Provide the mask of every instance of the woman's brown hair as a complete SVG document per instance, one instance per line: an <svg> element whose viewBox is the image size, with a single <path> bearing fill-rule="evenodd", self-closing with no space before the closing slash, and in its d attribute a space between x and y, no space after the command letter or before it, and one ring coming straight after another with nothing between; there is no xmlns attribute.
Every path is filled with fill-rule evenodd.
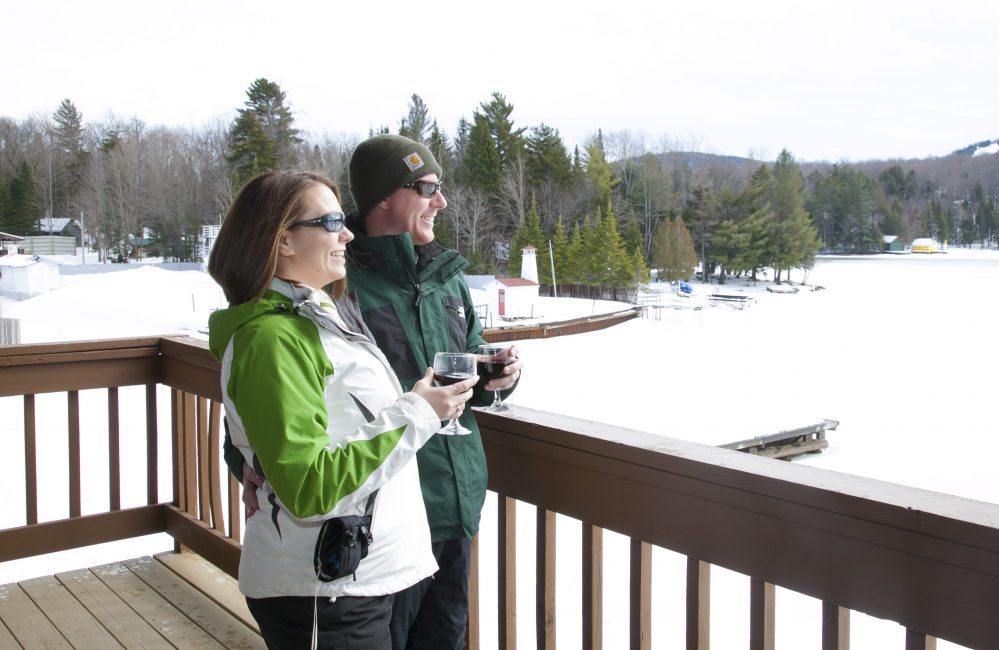
<svg viewBox="0 0 999 650"><path fill-rule="evenodd" d="M252 178L240 190L228 209L213 247L208 264L208 272L222 288L231 306L261 298L265 294L276 271L280 236L300 215L304 208L306 193L315 182L327 186L340 201L340 192L334 181L322 175L306 172L270 171ZM323 288L334 298L340 298L346 292L346 279L341 279Z"/></svg>

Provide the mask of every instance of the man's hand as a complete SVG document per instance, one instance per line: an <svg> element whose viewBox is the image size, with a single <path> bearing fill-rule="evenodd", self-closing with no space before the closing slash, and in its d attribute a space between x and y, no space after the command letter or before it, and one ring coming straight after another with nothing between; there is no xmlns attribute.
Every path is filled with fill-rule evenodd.
<svg viewBox="0 0 999 650"><path fill-rule="evenodd" d="M248 464L244 460L243 471L243 492L241 497L245 507L245 518L248 520L253 514L259 510L259 503L256 490L263 486L264 480L252 470Z"/></svg>
<svg viewBox="0 0 999 650"><path fill-rule="evenodd" d="M509 348L508 355L514 360L505 366L503 372L503 376L499 378L491 380L485 384L484 389L491 391L502 391L510 388L519 380L523 366L523 362L519 358L519 349L514 345Z"/></svg>

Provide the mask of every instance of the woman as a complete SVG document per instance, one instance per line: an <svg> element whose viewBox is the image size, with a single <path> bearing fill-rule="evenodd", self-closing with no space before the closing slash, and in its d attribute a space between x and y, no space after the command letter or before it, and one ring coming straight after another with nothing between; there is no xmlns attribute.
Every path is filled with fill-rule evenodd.
<svg viewBox="0 0 999 650"><path fill-rule="evenodd" d="M320 647L388 648L392 595L436 571L414 454L440 427L440 422L461 413L477 377L448 387L433 387L431 370L405 395L384 356L368 338L348 326L332 300L345 294L345 246L354 236L344 225L337 186L324 176L293 172L269 172L251 179L240 191L225 217L207 268L229 299L230 308L213 313L209 321L210 350L222 363L221 379L228 427L235 446L264 482L258 494L261 511L247 521L239 572L239 586L269 648L306 648L317 629ZM328 583L317 580L313 558L321 522L332 517L363 514L374 491L370 552L352 575Z"/></svg>

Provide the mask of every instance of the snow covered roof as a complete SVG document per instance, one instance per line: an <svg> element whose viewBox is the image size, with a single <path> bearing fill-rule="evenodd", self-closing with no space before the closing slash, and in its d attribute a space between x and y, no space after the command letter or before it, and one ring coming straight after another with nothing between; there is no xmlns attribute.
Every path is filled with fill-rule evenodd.
<svg viewBox="0 0 999 650"><path fill-rule="evenodd" d="M41 261L38 256L32 255L25 255L17 254L15 255L8 255L0 257L0 266L11 268L19 268L33 265Z"/></svg>
<svg viewBox="0 0 999 650"><path fill-rule="evenodd" d="M58 233L63 231L69 223L73 221L72 219L64 217L56 218L49 218L45 217L38 220L38 229L43 232L48 233ZM51 224L51 231L50 228L50 222Z"/></svg>
<svg viewBox="0 0 999 650"><path fill-rule="evenodd" d="M895 235L884 235L883 238L883 242L886 243L891 243L895 241L895 240L899 238Z"/></svg>
<svg viewBox="0 0 999 650"><path fill-rule="evenodd" d="M521 278L496 278L497 281L503 285L508 287L531 286L538 286L538 283L533 281Z"/></svg>
<svg viewBox="0 0 999 650"><path fill-rule="evenodd" d="M15 241L23 241L24 237L11 234L10 233L0 232L0 240Z"/></svg>

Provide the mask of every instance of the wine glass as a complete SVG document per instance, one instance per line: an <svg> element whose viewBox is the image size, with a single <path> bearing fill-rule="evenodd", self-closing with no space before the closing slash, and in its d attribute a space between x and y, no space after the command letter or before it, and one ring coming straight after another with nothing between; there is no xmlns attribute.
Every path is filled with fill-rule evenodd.
<svg viewBox="0 0 999 650"><path fill-rule="evenodd" d="M435 354L433 370L436 383L440 386L448 386L476 376L476 355L469 353L459 353L439 352ZM451 419L449 423L440 429L437 433L449 435L468 435L472 431L458 423L457 419Z"/></svg>
<svg viewBox="0 0 999 650"><path fill-rule="evenodd" d="M478 347L478 375L485 377L485 382L502 377L505 366L512 362L514 358L510 356L510 345L494 344L483 344ZM484 409L491 411L504 411L509 410L509 406L503 403L499 390L494 390L494 403Z"/></svg>

